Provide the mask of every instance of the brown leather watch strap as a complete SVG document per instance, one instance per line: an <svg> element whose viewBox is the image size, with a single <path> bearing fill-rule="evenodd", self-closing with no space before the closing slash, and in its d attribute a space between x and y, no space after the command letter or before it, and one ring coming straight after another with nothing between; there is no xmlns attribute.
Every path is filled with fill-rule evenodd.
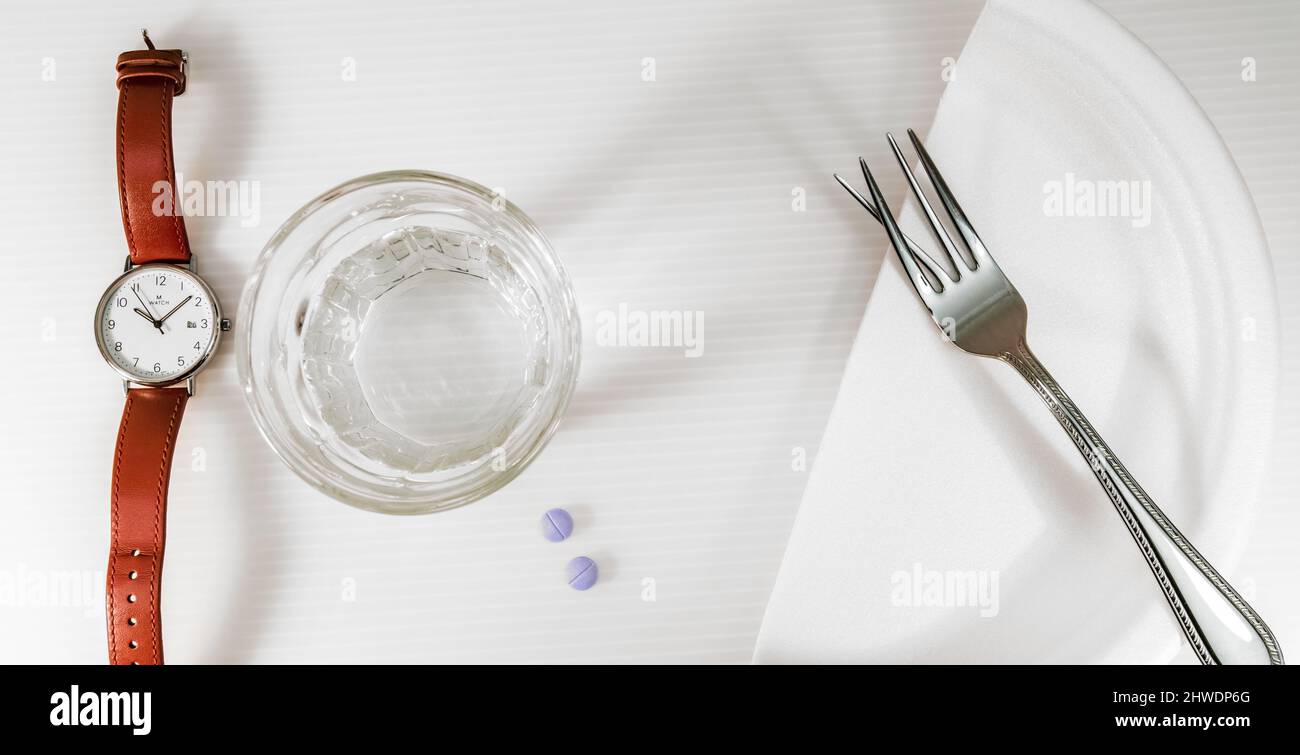
<svg viewBox="0 0 1300 755"><path fill-rule="evenodd" d="M134 388L128 391L115 449L111 497L111 548L107 571L107 607L109 658L111 664L163 664L160 602L166 519L166 505L172 459L179 426L188 396L187 387L165 388Z"/></svg>
<svg viewBox="0 0 1300 755"><path fill-rule="evenodd" d="M171 132L172 99L185 91L186 68L183 53L179 50L148 49L122 53L117 59L117 84L119 89L116 148L119 190L124 228L132 262L137 265L152 262L187 263L191 256L183 218L181 197L176 188Z"/></svg>

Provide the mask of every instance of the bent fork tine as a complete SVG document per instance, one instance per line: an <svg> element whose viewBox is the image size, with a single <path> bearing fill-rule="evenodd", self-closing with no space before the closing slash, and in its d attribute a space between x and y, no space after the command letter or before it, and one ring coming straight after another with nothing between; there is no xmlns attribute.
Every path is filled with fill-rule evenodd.
<svg viewBox="0 0 1300 755"><path fill-rule="evenodd" d="M865 160L860 156L859 163L874 204L878 211L877 218L884 227L895 251L903 265L914 287L926 306L933 314L938 295L944 292L953 285L953 281L942 268L936 265L930 271L939 285L937 289L929 282L920 267L920 263L910 254L911 249L898 226Z"/></svg>
<svg viewBox="0 0 1300 755"><path fill-rule="evenodd" d="M891 243L906 270L915 290L933 314L935 298L939 292L934 291L927 282L918 264L913 258L891 213L880 189L870 171L864 159L859 157L860 165L873 201L878 210L878 218L884 226ZM952 285L952 281L940 269L938 277L944 289Z"/></svg>
<svg viewBox="0 0 1300 755"><path fill-rule="evenodd" d="M909 236L903 233L903 239L914 258L926 271L932 275L935 281L940 281L939 272L943 267L919 245L914 242ZM883 224L880 215L875 206L870 200L864 197L844 179L840 175L832 173L835 180L875 219ZM925 276L926 283L934 290L941 292L941 288L936 290L930 277Z"/></svg>

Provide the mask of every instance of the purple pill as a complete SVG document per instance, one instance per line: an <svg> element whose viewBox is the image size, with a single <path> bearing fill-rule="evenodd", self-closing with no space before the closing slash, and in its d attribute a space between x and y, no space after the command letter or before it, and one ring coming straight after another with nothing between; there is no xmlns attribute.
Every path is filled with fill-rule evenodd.
<svg viewBox="0 0 1300 755"><path fill-rule="evenodd" d="M568 538L573 530L573 521L571 515L565 510L561 508L553 508L545 513L541 519L542 532L545 538L552 542L560 542Z"/></svg>
<svg viewBox="0 0 1300 755"><path fill-rule="evenodd" d="M585 556L573 558L567 565L566 569L569 586L577 590L586 590L595 585L598 579L598 567L593 560Z"/></svg>

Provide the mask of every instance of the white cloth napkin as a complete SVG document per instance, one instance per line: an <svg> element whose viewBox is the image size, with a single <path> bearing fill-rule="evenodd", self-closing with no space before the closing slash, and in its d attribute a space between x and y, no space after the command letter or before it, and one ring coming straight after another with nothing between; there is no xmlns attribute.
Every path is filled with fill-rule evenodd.
<svg viewBox="0 0 1300 755"><path fill-rule="evenodd" d="M959 60L931 129L921 135L988 247L1029 304L1029 343L1154 498L1228 578L1249 521L1269 439L1276 350L1273 294L1266 245L1247 191L1214 129L1185 89L1147 47L1086 1L995 0L986 7ZM872 295L814 466L758 641L756 662L1153 662L1174 657L1181 637L1137 549L1076 451L1037 397L1009 366L969 355L944 342L902 275L892 250ZM1087 209L1088 182L1127 182L1149 204ZM877 174L898 170L881 134L862 134L862 151ZM909 200L901 213L904 231L937 249ZM882 228L861 214L862 244L887 244ZM862 186L851 155L844 155L843 172Z"/></svg>

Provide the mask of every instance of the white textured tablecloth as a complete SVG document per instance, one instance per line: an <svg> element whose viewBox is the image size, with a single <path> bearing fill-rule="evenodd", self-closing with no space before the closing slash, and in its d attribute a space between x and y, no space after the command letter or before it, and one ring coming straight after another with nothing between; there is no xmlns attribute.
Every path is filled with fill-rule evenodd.
<svg viewBox="0 0 1300 755"><path fill-rule="evenodd" d="M883 249L864 245L858 215L829 180L882 131L930 122L947 58L958 56L979 2L891 2L447 3L96 3L54 12L41 4L8 9L0 34L3 232L0 339L12 359L2 378L11 402L0 441L0 589L0 662L102 662L104 655L102 595L111 448L121 409L120 385L93 348L91 309L124 257L113 164L114 61L146 25L157 43L191 52L191 89L175 104L176 160L186 179L258 181L261 218L195 217L188 226L205 275L232 311L252 260L274 228L308 198L343 179L381 169L413 166L456 173L503 190L544 228L573 276L587 332L579 390L562 431L538 462L500 494L468 508L428 518L396 519L355 511L311 491L280 464L257 435L238 394L228 349L203 376L182 428L172 485L164 607L170 662L513 661L746 662L850 345ZM1300 279L1297 164L1296 5L1264 0L1227 4L1116 0L1101 3L1166 58L1200 100L1232 148L1260 207L1277 267L1286 349L1275 466L1250 552L1234 576L1283 640L1300 634L1300 604L1294 598L1300 513L1287 502L1300 480L1300 407L1293 379L1300 357ZM704 353L601 346L591 323L619 308L704 312ZM535 520L555 504L569 507L579 524L574 539L556 546L541 539ZM564 562L580 553L600 561L603 583L585 594L563 585ZM1258 81L1241 83L1240 60L1258 60ZM884 190L900 198L902 182L892 174Z"/></svg>

